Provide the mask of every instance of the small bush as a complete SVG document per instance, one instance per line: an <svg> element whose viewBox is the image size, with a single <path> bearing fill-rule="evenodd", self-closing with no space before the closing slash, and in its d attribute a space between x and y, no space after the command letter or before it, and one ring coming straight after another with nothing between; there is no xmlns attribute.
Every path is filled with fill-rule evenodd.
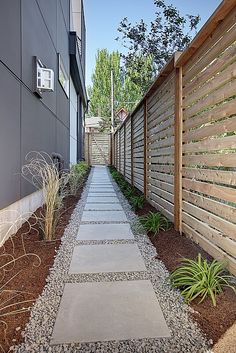
<svg viewBox="0 0 236 353"><path fill-rule="evenodd" d="M86 162L82 161L78 163L73 165L71 169L76 173L84 175L86 174L89 168L89 167Z"/></svg>
<svg viewBox="0 0 236 353"><path fill-rule="evenodd" d="M87 172L89 167L88 166L85 162L79 162L78 164L72 165L69 175L69 184L70 194L71 194L75 196L77 195L78 191L82 184L84 180L84 178Z"/></svg>
<svg viewBox="0 0 236 353"><path fill-rule="evenodd" d="M182 265L173 272L170 277L173 287L182 289L181 293L184 298L186 302L190 302L196 298L200 296L200 304L206 297L210 297L214 306L216 306L216 296L223 291L223 287L230 287L236 292L234 287L229 284L229 282L232 277L226 274L225 273L225 268L224 264L214 259L210 264L207 260L202 259L201 254L199 254L197 260L183 259Z"/></svg>
<svg viewBox="0 0 236 353"><path fill-rule="evenodd" d="M135 192L134 188L130 187L126 188L124 191L124 195L125 195L127 199L131 199L133 196L134 198Z"/></svg>
<svg viewBox="0 0 236 353"><path fill-rule="evenodd" d="M140 217L139 219L142 225L147 232L151 232L155 235L160 231L169 229L170 224L168 220L160 213L156 212L149 212L149 213L145 215Z"/></svg>
<svg viewBox="0 0 236 353"><path fill-rule="evenodd" d="M131 205L132 205L135 210L140 209L142 209L144 206L145 199L144 196L140 195L141 196L132 196L130 200Z"/></svg>

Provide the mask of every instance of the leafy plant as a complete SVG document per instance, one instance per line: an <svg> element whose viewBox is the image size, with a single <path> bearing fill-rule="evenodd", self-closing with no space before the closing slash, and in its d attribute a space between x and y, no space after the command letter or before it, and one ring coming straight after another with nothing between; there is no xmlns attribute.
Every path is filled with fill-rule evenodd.
<svg viewBox="0 0 236 353"><path fill-rule="evenodd" d="M125 195L127 199L132 199L134 197L135 193L135 192L134 188L133 188L129 186L130 187L127 187L124 191L124 195Z"/></svg>
<svg viewBox="0 0 236 353"><path fill-rule="evenodd" d="M136 69L137 73L135 76L131 76L131 79L140 86L145 83L144 78L139 74L143 72L143 60L138 60L141 58L150 56L154 59L153 68L154 73L158 73L165 64L176 51L182 51L187 47L196 31L200 20L200 16L188 15L182 15L178 9L172 5L167 4L167 1L163 0L153 0L153 2L156 7L155 16L151 22L152 23L145 23L143 19L133 25L127 17L126 17L121 21L118 30L120 35L117 39L126 48L125 53L121 56L124 60L126 69L131 67ZM147 79L149 78L147 74Z"/></svg>
<svg viewBox="0 0 236 353"><path fill-rule="evenodd" d="M68 179L69 184L70 194L76 196L78 191L82 184L84 180L84 178L88 170L88 165L84 162L79 162L78 164L72 165L69 175L69 181Z"/></svg>
<svg viewBox="0 0 236 353"><path fill-rule="evenodd" d="M152 212L150 211L149 213L139 218L140 222L144 228L147 232L151 232L155 235L161 230L166 230L169 228L170 224L166 217L164 217L161 213L157 212Z"/></svg>
<svg viewBox="0 0 236 353"><path fill-rule="evenodd" d="M145 200L144 196L140 195L141 196L132 196L130 200L131 205L132 205L135 210L140 209L142 209L144 205Z"/></svg>
<svg viewBox="0 0 236 353"><path fill-rule="evenodd" d="M198 254L197 260L193 260L185 258L182 262L182 265L173 272L170 277L173 287L182 289L181 293L184 298L186 302L190 302L196 298L200 296L200 303L208 296L210 297L214 306L216 306L216 296L220 293L222 293L224 287L229 287L233 289L236 294L235 288L228 283L232 277L225 273L225 267L223 263L216 260L214 260L210 263L206 260L202 259L201 254Z"/></svg>
<svg viewBox="0 0 236 353"><path fill-rule="evenodd" d="M22 176L34 185L38 190L42 190L44 202L44 206L39 216L35 215L37 219L44 238L45 240L50 241L55 238L55 231L59 218L61 209L63 205L63 198L69 194L66 188L69 180L69 173L63 171L59 171L58 165L54 163L50 156L44 152L30 152L26 157L27 163L22 168Z"/></svg>
<svg viewBox="0 0 236 353"><path fill-rule="evenodd" d="M87 162L81 161L79 163L72 165L72 168L71 168L75 173L82 174L84 176L87 172L89 168L88 164L86 163Z"/></svg>

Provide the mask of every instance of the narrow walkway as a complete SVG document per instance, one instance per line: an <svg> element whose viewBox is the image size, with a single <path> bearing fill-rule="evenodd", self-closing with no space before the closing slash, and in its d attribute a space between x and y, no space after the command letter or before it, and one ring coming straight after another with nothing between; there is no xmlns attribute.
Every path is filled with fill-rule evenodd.
<svg viewBox="0 0 236 353"><path fill-rule="evenodd" d="M111 179L109 172L105 167L94 167L90 175L87 184L65 231L46 285L42 294L37 300L31 311L30 320L24 332L24 342L14 349L13 353L204 353L208 352L208 344L195 323L191 320L188 306L184 304L178 292L172 289L168 282L169 274L162 262L156 259L156 251L147 237L137 225L137 217L115 183Z"/></svg>
<svg viewBox="0 0 236 353"><path fill-rule="evenodd" d="M105 167L95 167L93 173L85 207L82 216L81 223L78 234L78 241L84 243L75 246L69 271L69 275L87 275L87 281L80 283L66 283L54 329L51 344L112 341L152 338L170 337L170 332L166 323L150 280L127 280L127 274L133 272L137 274L147 272L146 267L139 249L135 241L129 222L115 191L110 178L109 173ZM107 274L113 275L119 273L125 273L124 280L114 281L101 280L97 282L90 282L88 277L97 274ZM103 241L109 241L108 245Z"/></svg>

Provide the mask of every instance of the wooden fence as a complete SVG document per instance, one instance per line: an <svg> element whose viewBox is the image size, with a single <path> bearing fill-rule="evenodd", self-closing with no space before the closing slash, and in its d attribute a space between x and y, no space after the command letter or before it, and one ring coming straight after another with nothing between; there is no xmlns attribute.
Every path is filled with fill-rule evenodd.
<svg viewBox="0 0 236 353"><path fill-rule="evenodd" d="M111 135L108 133L90 132L86 132L85 137L85 158L86 162L90 165L108 165L110 164L111 152L110 154L111 144Z"/></svg>
<svg viewBox="0 0 236 353"><path fill-rule="evenodd" d="M236 275L236 133L236 2L225 0L219 7L202 29L185 52L175 54L159 75L154 83L134 111L115 132L114 137L113 163L129 182L140 190L154 207L159 210L175 224L175 228L192 239L214 257L221 260L226 260L230 271Z"/></svg>

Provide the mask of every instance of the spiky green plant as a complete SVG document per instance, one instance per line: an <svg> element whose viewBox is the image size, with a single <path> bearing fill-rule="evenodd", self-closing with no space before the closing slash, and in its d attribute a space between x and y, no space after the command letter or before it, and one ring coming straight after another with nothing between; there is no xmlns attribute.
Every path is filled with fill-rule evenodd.
<svg viewBox="0 0 236 353"><path fill-rule="evenodd" d="M229 287L233 289L236 294L235 288L228 282L234 277L226 274L225 269L225 264L214 259L211 263L201 257L201 255L199 252L197 260L193 260L185 258L182 261L182 265L178 267L175 271L173 271L170 277L172 286L176 288L180 288L182 295L187 303L190 302L196 298L200 297L200 304L206 297L210 297L214 306L216 306L216 298L218 294L222 293L224 287Z"/></svg>
<svg viewBox="0 0 236 353"><path fill-rule="evenodd" d="M131 199L133 196L134 198L135 192L134 188L133 188L129 186L129 188L128 186L125 190L124 188L124 192L123 192L127 199Z"/></svg>
<svg viewBox="0 0 236 353"><path fill-rule="evenodd" d="M159 231L163 230L167 230L170 226L170 224L166 217L164 217L161 213L157 212L152 212L150 211L149 213L143 216L139 217L140 222L144 228L147 232L152 232L155 236Z"/></svg>
<svg viewBox="0 0 236 353"><path fill-rule="evenodd" d="M133 207L135 210L140 209L142 209L144 206L145 200L144 196L140 195L141 196L135 196L131 197L130 202Z"/></svg>

